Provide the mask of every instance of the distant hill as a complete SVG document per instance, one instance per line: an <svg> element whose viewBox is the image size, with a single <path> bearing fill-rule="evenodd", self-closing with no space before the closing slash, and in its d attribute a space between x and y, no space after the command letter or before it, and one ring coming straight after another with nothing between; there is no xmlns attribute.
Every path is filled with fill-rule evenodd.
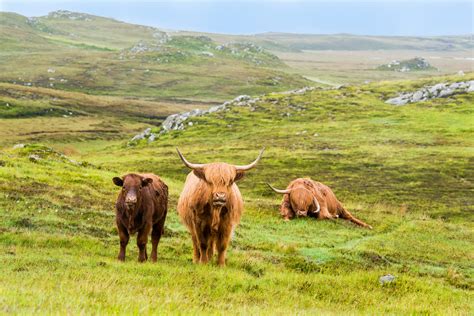
<svg viewBox="0 0 474 316"><path fill-rule="evenodd" d="M131 24L108 18L82 13L58 10L41 17L27 17L14 13L0 12L0 82L89 93L192 102L199 101L217 103L241 94L255 95L275 91L283 91L310 85L325 85L377 79L401 79L394 72L381 74L368 73L365 69L355 75L351 65L340 68L346 61L337 59L334 66L325 62L313 65L303 56L281 56L287 53L296 53L308 50L335 51L373 51L384 50L396 52L402 50L470 52L474 48L472 36L428 37L405 37L359 36L347 34L325 35L270 33L241 36L180 31L165 31L154 27ZM456 67L455 70L468 70L468 61ZM392 59L400 59L399 55Z"/></svg>
<svg viewBox="0 0 474 316"><path fill-rule="evenodd" d="M203 34L210 37L219 42L233 41L247 41L255 43L267 49L277 51L325 50L349 50L353 51L360 50L416 50L439 51L470 50L474 48L474 42L473 35L426 37L390 36L375 36L344 34L334 34L330 35L320 34L305 34L279 33L271 32L245 36L187 32L178 32L182 34Z"/></svg>
<svg viewBox="0 0 474 316"><path fill-rule="evenodd" d="M2 57L0 61L0 81L16 84L52 88L96 94L128 95L142 97L166 99L204 100L219 102L239 94L257 94L307 85L309 81L298 75L282 71L286 67L280 59L258 45L248 42L218 43L206 36L175 36L153 27L130 24L107 18L81 13L60 10L41 17L28 18L14 13L0 13L0 34Z"/></svg>

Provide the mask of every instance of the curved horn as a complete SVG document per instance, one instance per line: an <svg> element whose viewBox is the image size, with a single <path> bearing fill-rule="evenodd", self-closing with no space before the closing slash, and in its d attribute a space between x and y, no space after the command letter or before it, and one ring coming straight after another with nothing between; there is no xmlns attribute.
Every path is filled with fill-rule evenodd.
<svg viewBox="0 0 474 316"><path fill-rule="evenodd" d="M291 189L282 190L278 189L275 188L268 183L267 184L271 189L277 193L283 194L287 194L291 192Z"/></svg>
<svg viewBox="0 0 474 316"><path fill-rule="evenodd" d="M204 166L204 164L197 164L191 163L184 158L184 157L181 153L177 147L176 149L178 154L181 159L186 166L191 169L196 169L203 168Z"/></svg>
<svg viewBox="0 0 474 316"><path fill-rule="evenodd" d="M313 213L319 213L320 209L320 205L318 201L314 195L313 194L313 199L316 205L317 205L317 210Z"/></svg>
<svg viewBox="0 0 474 316"><path fill-rule="evenodd" d="M236 170L239 171L246 171L251 169L256 166L259 161L261 158L265 149L265 147L263 147L258 156L256 160L251 163L247 165L243 165L241 166L235 165Z"/></svg>

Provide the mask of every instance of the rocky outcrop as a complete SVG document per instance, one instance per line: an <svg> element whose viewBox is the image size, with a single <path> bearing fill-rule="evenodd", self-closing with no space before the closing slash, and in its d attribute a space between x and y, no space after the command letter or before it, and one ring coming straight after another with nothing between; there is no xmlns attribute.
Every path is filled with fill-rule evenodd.
<svg viewBox="0 0 474 316"><path fill-rule="evenodd" d="M248 106L253 104L259 100L259 98L252 98L247 95L242 95L235 98L220 105L214 106L207 110L203 110L197 109L187 112L170 115L166 119L162 124L162 131L167 132L173 130L180 130L184 129L186 121L190 118L200 116L207 114L225 110L230 106Z"/></svg>
<svg viewBox="0 0 474 316"><path fill-rule="evenodd" d="M430 65L426 59L420 57L416 57L408 60L398 61L400 60L394 60L387 64L379 66L377 69L382 70L386 70L404 72L416 71L425 70L435 70L435 68Z"/></svg>
<svg viewBox="0 0 474 316"><path fill-rule="evenodd" d="M145 139L149 142L154 141L158 136L174 130L184 130L188 126L193 126L195 124L190 118L197 117L216 112L224 111L234 106L243 107L249 107L250 111L254 111L258 102L262 99L258 97L254 98L247 95L240 95L232 100L224 102L223 104L214 106L206 110L195 109L191 111L174 114L167 117L162 123L160 131L156 133L153 133L151 128L148 128L141 133L136 135L130 140L130 144L132 144ZM283 92L279 92L279 94L288 95L300 95L318 89L314 87L304 87L304 88ZM343 86L329 88L323 90L330 90L343 88Z"/></svg>
<svg viewBox="0 0 474 316"><path fill-rule="evenodd" d="M428 100L430 99L447 97L453 95L463 93L474 92L474 80L470 80L472 81L449 83L441 83L431 86L426 86L414 92L410 92L402 93L397 97L386 100L385 103L399 106L411 103Z"/></svg>

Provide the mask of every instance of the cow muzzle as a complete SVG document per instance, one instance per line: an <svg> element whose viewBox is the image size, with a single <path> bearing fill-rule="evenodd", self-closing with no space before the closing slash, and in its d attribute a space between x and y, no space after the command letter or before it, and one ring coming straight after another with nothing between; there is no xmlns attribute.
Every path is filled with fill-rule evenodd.
<svg viewBox="0 0 474 316"><path fill-rule="evenodd" d="M307 212L306 211L298 210L297 209L296 214L298 217L305 217L307 216Z"/></svg>
<svg viewBox="0 0 474 316"><path fill-rule="evenodd" d="M226 193L222 192L217 192L213 194L213 206L220 207L224 206L226 203L227 202Z"/></svg>
<svg viewBox="0 0 474 316"><path fill-rule="evenodd" d="M127 197L125 201L126 206L129 210L134 208L137 203L137 198L135 197Z"/></svg>

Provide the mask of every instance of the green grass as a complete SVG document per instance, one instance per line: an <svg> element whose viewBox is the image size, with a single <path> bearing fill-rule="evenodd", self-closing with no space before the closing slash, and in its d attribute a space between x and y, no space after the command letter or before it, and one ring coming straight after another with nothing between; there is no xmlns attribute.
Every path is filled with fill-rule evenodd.
<svg viewBox="0 0 474 316"><path fill-rule="evenodd" d="M14 141L4 140L0 158L0 306L3 313L88 313L282 314L473 314L474 269L473 198L474 99L472 93L398 107L384 104L386 98L436 82L474 79L473 73L461 77L440 77L416 81L384 82L332 90L315 90L302 95L268 94L253 108L241 107L195 119L193 127L161 136L155 143L126 146L134 130L150 126L136 116L132 105L127 113L103 112L100 97L91 97L77 126L112 114L110 125L126 119L123 130L110 139L97 132L92 139L78 137L77 131L65 129L61 137L32 139L18 131L8 130ZM262 146L267 148L260 164L239 183L245 202L245 213L232 243L226 267L192 265L190 236L178 219L175 208L187 171L174 153L177 145L189 160L196 162L225 161L240 164L253 160ZM118 240L114 225L114 200L118 191L110 179L130 171L152 171L163 177L170 187L170 208L164 237L160 243L158 264L138 264L135 238L131 239L125 264L117 262ZM328 184L352 213L373 226L373 230L361 229L344 221L320 221L300 219L285 223L278 214L279 198L265 186L266 181L283 188L292 178L308 176ZM30 88L14 93L10 84L10 94L0 94L0 102L32 103L51 102L46 90L34 91L44 97L33 102L19 97L31 93ZM5 118L26 130L39 117ZM389 273L398 277L393 284L380 285L377 278ZM62 118L41 116L45 130L46 124ZM13 142L29 142L25 148L12 149ZM29 160L31 153L42 157L37 163ZM1 136L7 133L2 122Z"/></svg>

